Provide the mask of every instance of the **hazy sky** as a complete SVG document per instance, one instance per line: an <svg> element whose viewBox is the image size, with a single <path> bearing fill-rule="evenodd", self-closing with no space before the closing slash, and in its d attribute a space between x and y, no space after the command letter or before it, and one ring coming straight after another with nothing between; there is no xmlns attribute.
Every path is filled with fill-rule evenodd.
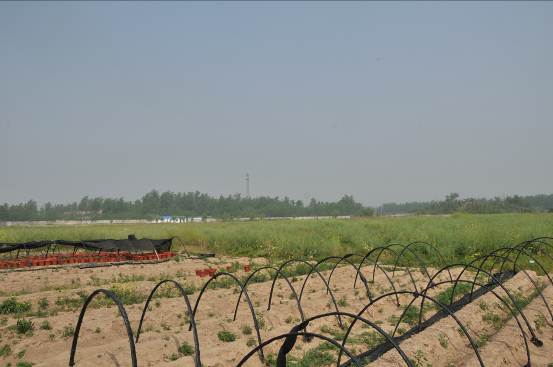
<svg viewBox="0 0 553 367"><path fill-rule="evenodd" d="M1 3L0 8L0 203L28 200L66 202L80 199L83 195L135 198L150 190L200 191L218 195L245 191L244 174L250 172L252 195L289 196L296 199L336 200L346 193L371 206L389 201L439 199L452 190L466 196L553 193L553 3L547 2L337 3L333 2L117 3Z"/></svg>

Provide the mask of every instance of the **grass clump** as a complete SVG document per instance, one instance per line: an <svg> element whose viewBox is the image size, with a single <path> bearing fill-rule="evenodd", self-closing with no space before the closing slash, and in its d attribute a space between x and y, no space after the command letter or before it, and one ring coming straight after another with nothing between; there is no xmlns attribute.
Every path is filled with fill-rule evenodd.
<svg viewBox="0 0 553 367"><path fill-rule="evenodd" d="M34 327L33 323L29 320L23 319L18 319L15 326L15 329L17 333L23 335L27 334L31 334L34 328Z"/></svg>
<svg viewBox="0 0 553 367"><path fill-rule="evenodd" d="M51 330L52 328L48 320L44 320L40 325L40 329L43 330Z"/></svg>
<svg viewBox="0 0 553 367"><path fill-rule="evenodd" d="M541 333L542 332L541 329L542 329L546 326L547 322L545 316L541 313L539 313L535 315L535 317L534 322L536 330Z"/></svg>
<svg viewBox="0 0 553 367"><path fill-rule="evenodd" d="M502 318L498 315L490 311L489 311L482 315L482 320L489 324L496 330L500 330L502 327L504 322Z"/></svg>
<svg viewBox="0 0 553 367"><path fill-rule="evenodd" d="M411 305L407 307L403 316L402 322L404 322L412 326L413 326L418 323L420 311L418 307Z"/></svg>
<svg viewBox="0 0 553 367"><path fill-rule="evenodd" d="M0 357L3 357L11 355L12 351L10 346L7 344L6 344L1 348L0 349Z"/></svg>
<svg viewBox="0 0 553 367"><path fill-rule="evenodd" d="M351 337L347 341L353 344L359 344L363 345L367 348L370 349L384 342L385 340L384 336L375 331L365 331L357 336Z"/></svg>
<svg viewBox="0 0 553 367"><path fill-rule="evenodd" d="M65 326L62 332L62 337L67 338L73 336L75 333L75 329L72 325L68 325L66 326Z"/></svg>
<svg viewBox="0 0 553 367"><path fill-rule="evenodd" d="M428 358L427 360L426 354L425 352L419 349L414 353L414 358L409 360L411 360L411 361L415 367L429 367L432 365L427 364Z"/></svg>
<svg viewBox="0 0 553 367"><path fill-rule="evenodd" d="M330 366L335 362L335 357L328 351L335 348L331 344L323 343L318 346L309 350L300 358L296 358L291 356L287 362L287 366L296 367Z"/></svg>
<svg viewBox="0 0 553 367"><path fill-rule="evenodd" d="M43 311L48 309L49 303L48 299L46 298L41 298L38 302L38 308Z"/></svg>
<svg viewBox="0 0 553 367"><path fill-rule="evenodd" d="M0 314L20 314L31 310L31 302L19 302L14 298L9 298L0 304Z"/></svg>
<svg viewBox="0 0 553 367"><path fill-rule="evenodd" d="M489 336L482 334L483 335L479 335L477 339L475 341L476 346L479 348L483 347L489 340Z"/></svg>
<svg viewBox="0 0 553 367"><path fill-rule="evenodd" d="M439 293L435 299L440 303L446 306L450 304L451 298L453 291L454 286L452 285L443 291ZM455 288L455 292L453 301L467 294L471 291L472 285L468 283L459 282ZM438 304L435 306L439 308Z"/></svg>
<svg viewBox="0 0 553 367"><path fill-rule="evenodd" d="M449 340L446 334L442 332L440 332L439 336L438 334L438 339L440 344L442 347L442 348L446 349L448 348Z"/></svg>
<svg viewBox="0 0 553 367"><path fill-rule="evenodd" d="M185 342L184 342L178 347L178 351L181 355L185 356L189 356L193 354L194 353L194 349L189 343Z"/></svg>
<svg viewBox="0 0 553 367"><path fill-rule="evenodd" d="M342 296L337 302L338 306L342 307L346 307L350 305L349 304L346 297L344 296Z"/></svg>
<svg viewBox="0 0 553 367"><path fill-rule="evenodd" d="M292 316L290 315L284 320L285 322L285 323L289 324L293 323L296 319Z"/></svg>
<svg viewBox="0 0 553 367"><path fill-rule="evenodd" d="M335 340L342 341L345 336L345 330L335 329L327 325L323 325L319 330L323 333L328 334Z"/></svg>
<svg viewBox="0 0 553 367"><path fill-rule="evenodd" d="M217 334L218 339L223 342L232 342L236 340L236 335L229 331L223 330L224 331L219 331Z"/></svg>
<svg viewBox="0 0 553 367"><path fill-rule="evenodd" d="M146 295L132 288L122 285L117 285L117 284L110 288L110 289L119 299L123 304L127 305L141 303L147 299ZM111 303L113 301L104 298L105 302Z"/></svg>

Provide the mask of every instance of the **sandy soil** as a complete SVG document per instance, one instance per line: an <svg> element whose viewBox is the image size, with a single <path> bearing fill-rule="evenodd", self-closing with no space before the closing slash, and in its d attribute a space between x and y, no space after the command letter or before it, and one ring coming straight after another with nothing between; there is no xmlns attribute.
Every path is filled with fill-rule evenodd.
<svg viewBox="0 0 553 367"><path fill-rule="evenodd" d="M127 265L116 267L88 269L47 269L29 272L0 274L0 303L14 294L19 302L30 301L35 312L40 299L48 299L47 315L27 317L36 325L32 335L19 335L12 329L17 319L11 315L0 315L0 346L9 345L12 353L0 357L0 366L23 360L39 366L67 366L72 337L64 334L64 329L75 326L80 308L69 309L55 303L65 297L78 298L77 292L89 293L95 289L115 286L147 294L159 279L171 278L188 285L200 286L207 278L197 278L194 271L209 266L218 268L235 261L244 264L251 262L248 258L221 259L172 261L154 265ZM256 333L248 334L245 326L253 327L252 317L244 298L241 303L236 322L231 319L238 294L235 288L208 289L203 296L196 318L200 340L202 361L205 366L233 366L253 347L247 345ZM185 341L193 345L193 340L186 321L186 311L182 298L160 298L153 301L136 348L140 366L193 366L193 357L179 355L176 348ZM480 352L487 366L523 366L525 351L515 320L508 321L497 330L482 318L491 310L500 317L507 316L496 306L497 300L492 294L487 294L456 313L481 345ZM129 347L126 333L116 307L89 308L80 334L76 366L130 366ZM458 327L451 318L446 318L400 344L411 358L420 360L422 366L479 366L467 339L458 332ZM299 319L298 309L285 280L278 280L271 309L266 310L271 282L250 284L248 289L255 311L263 320L262 340L287 332ZM354 272L350 266L342 266L332 276L331 287L341 310L356 313L369 302L361 281L353 290ZM535 320L543 321L537 315L544 314L546 322L536 332L545 345L540 348L531 345L533 366L544 366L553 361L553 330L550 317L541 299L534 299L524 311L534 328ZM330 299L321 280L314 276L308 281L302 300L303 311L307 317L332 310ZM401 315L402 309L397 307L392 296L370 307L364 315L390 333L393 329L391 317ZM506 283L508 287L524 296L532 292L531 283L520 273ZM309 329L318 332L339 331L336 317L329 317L312 322ZM369 286L373 296L392 290L383 273L377 271L375 282ZM396 351L390 351L371 364L381 366L404 366ZM144 303L125 306L133 329L136 332ZM396 289L413 290L406 272L398 271L394 278ZM317 342L298 341L293 354L297 356L316 346ZM221 342L216 333L224 330L234 333L237 338L232 342ZM428 280L422 272L413 270L418 287L424 287ZM265 354L276 353L281 343L274 343L265 349ZM549 286L544 293L552 309L553 291ZM247 366L262 366L259 358L255 356L248 361ZM298 293L304 277L291 278ZM359 325L354 328L353 335L360 335L368 330ZM39 326L47 319L52 329L44 330ZM362 344L354 344L353 348L358 352L366 350ZM373 268L366 267L362 270L369 279ZM406 295L399 298L404 305L410 300L411 296ZM434 295L446 287L442 285L428 294ZM190 298L193 304L200 293L196 291ZM255 259L255 263L262 264L264 259ZM402 329L409 329L410 325L402 324ZM239 271L236 275L243 276L245 272Z"/></svg>

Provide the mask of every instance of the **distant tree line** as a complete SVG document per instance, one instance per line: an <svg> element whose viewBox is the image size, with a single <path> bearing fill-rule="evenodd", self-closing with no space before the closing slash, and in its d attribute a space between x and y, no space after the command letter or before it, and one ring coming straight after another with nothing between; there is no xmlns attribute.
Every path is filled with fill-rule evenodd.
<svg viewBox="0 0 553 367"><path fill-rule="evenodd" d="M239 194L215 197L197 191L176 193L168 191L161 193L153 189L140 199L128 202L122 198L83 197L80 201L67 204L53 204L49 202L40 206L34 200L12 205L6 203L0 206L0 221L58 220L63 219L152 219L165 215L193 217L212 217L226 219L245 217L280 217L352 215L357 216L372 216L375 210L355 201L351 195L346 195L336 202L326 202L312 199L307 203L289 198L269 197L265 196L253 198L243 197ZM492 199L478 198L467 198L461 199L457 193L451 193L441 201L394 203L386 203L376 209L377 215L406 214L447 214L459 212L472 213L553 212L553 195L509 196L502 198L496 197Z"/></svg>
<svg viewBox="0 0 553 367"><path fill-rule="evenodd" d="M444 200L440 201L415 202L397 203L388 203L384 204L377 210L378 214L390 215L391 214L446 214L458 212L491 214L496 213L537 212L553 212L553 194L547 195L543 194L539 195L523 196L515 195L502 198L496 197L491 199L481 198L465 198L461 199L457 193L451 193L446 196Z"/></svg>
<svg viewBox="0 0 553 367"><path fill-rule="evenodd" d="M227 219L242 217L330 216L349 215L360 216L373 214L373 209L356 202L352 196L346 195L336 202L325 202L312 199L307 205L300 200L293 200L287 197L263 197L249 198L243 197L239 194L215 197L199 192L188 192L176 193L168 191L163 193L153 190L144 195L140 200L128 201L121 198L116 199L99 197L93 198L86 196L79 201L68 204L53 204L49 202L40 206L33 200L23 203L12 205L6 204L0 205L0 221L56 220L61 219L151 219L164 215L195 217L213 217Z"/></svg>

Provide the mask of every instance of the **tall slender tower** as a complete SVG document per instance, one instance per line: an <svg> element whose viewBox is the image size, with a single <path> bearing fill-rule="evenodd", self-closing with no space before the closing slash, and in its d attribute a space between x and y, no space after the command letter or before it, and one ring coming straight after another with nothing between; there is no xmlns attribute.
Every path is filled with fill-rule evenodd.
<svg viewBox="0 0 553 367"><path fill-rule="evenodd" d="M245 179L246 181L246 198L250 198L250 178L249 173L246 173Z"/></svg>

